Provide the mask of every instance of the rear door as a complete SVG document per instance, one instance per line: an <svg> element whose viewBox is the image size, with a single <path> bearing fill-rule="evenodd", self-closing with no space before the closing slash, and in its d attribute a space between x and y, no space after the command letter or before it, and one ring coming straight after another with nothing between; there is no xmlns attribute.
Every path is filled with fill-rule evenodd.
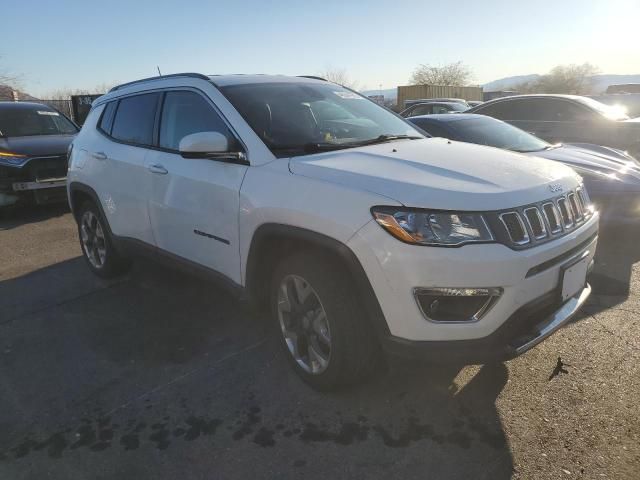
<svg viewBox="0 0 640 480"><path fill-rule="evenodd" d="M196 90L167 90L164 96L159 125L158 149L149 153L146 163L147 175L151 182L151 193L148 205L149 214L157 246L165 251L214 270L238 282L240 277L238 216L239 212L239 190L248 166L208 159L185 159L178 152L180 140L189 134L208 131L216 131L227 136L229 143L238 150L242 149L239 142L210 100Z"/></svg>
<svg viewBox="0 0 640 480"><path fill-rule="evenodd" d="M129 96L110 102L106 105L97 128L103 135L97 135L97 141L93 143L89 154L97 170L95 174L98 193L111 228L114 234L139 240L153 245L154 241L147 210L147 200L150 190L150 184L147 174L145 159L153 140L155 116L160 97L159 93L146 93Z"/></svg>

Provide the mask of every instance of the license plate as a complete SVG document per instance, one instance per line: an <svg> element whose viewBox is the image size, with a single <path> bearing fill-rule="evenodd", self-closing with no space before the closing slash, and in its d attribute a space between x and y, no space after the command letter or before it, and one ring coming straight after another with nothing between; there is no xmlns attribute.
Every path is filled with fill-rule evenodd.
<svg viewBox="0 0 640 480"><path fill-rule="evenodd" d="M574 296L585 287L586 278L589 262L589 257L586 257L567 267L563 270L562 287L562 300L563 302Z"/></svg>
<svg viewBox="0 0 640 480"><path fill-rule="evenodd" d="M59 180L36 182L15 182L12 186L14 191L37 190L42 189L62 187L66 186L66 181L64 178L63 180Z"/></svg>

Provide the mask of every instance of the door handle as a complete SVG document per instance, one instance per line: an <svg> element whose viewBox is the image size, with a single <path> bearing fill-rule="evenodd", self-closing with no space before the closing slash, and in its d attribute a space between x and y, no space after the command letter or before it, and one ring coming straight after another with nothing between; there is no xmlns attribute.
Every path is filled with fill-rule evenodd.
<svg viewBox="0 0 640 480"><path fill-rule="evenodd" d="M159 164L151 164L147 166L147 167L150 172L158 174L163 174L163 175L168 173L168 170L163 166Z"/></svg>
<svg viewBox="0 0 640 480"><path fill-rule="evenodd" d="M105 160L107 159L107 155L103 152L94 152L90 155L92 155L92 157L98 160Z"/></svg>

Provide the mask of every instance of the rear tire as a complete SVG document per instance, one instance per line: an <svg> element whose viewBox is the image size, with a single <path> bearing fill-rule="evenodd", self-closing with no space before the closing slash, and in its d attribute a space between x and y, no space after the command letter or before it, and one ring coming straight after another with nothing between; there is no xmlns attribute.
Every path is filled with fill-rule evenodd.
<svg viewBox="0 0 640 480"><path fill-rule="evenodd" d="M364 380L375 369L379 355L375 336L357 297L357 293L346 270L330 256L315 252L299 252L284 259L275 270L271 287L270 303L279 339L288 360L298 375L315 390L326 391Z"/></svg>
<svg viewBox="0 0 640 480"><path fill-rule="evenodd" d="M119 253L114 246L107 224L100 211L93 202L88 201L83 204L78 213L78 234L84 258L91 271L96 275L103 278L113 278L125 273L130 267L130 260Z"/></svg>

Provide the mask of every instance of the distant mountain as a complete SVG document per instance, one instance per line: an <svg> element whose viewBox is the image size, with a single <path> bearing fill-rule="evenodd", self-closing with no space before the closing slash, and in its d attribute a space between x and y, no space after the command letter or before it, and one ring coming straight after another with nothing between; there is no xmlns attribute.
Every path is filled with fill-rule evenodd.
<svg viewBox="0 0 640 480"><path fill-rule="evenodd" d="M541 76L537 74L530 74L528 75L522 75L507 77L496 80L486 83L482 85L484 91L492 91L507 90L511 89L516 86L525 83L534 81Z"/></svg>
<svg viewBox="0 0 640 480"><path fill-rule="evenodd" d="M640 74L630 75L599 74L592 77L594 84L594 93L603 93L609 85L631 83L640 83ZM511 89L523 83L534 81L541 76L537 74L531 74L529 75L523 75L508 77L486 83L482 87L485 92Z"/></svg>

